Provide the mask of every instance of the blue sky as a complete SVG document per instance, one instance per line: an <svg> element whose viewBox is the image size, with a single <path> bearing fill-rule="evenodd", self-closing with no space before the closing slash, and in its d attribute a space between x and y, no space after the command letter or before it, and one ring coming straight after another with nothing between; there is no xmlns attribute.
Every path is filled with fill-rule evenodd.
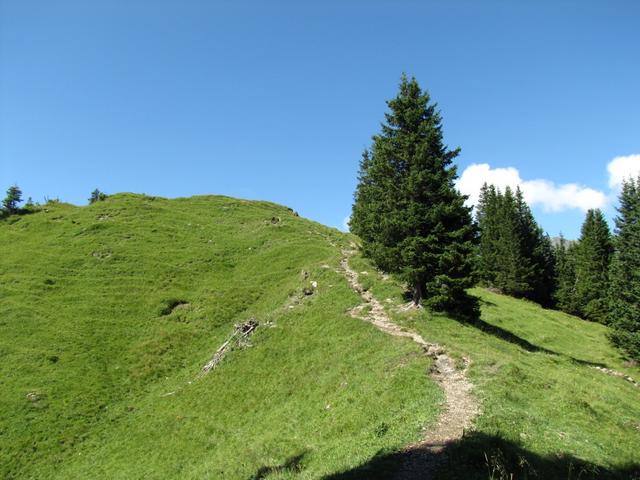
<svg viewBox="0 0 640 480"><path fill-rule="evenodd" d="M394 97L401 72L415 76L438 104L443 116L445 140L452 147L462 147L458 162L462 188L470 194L485 177L499 183L521 182L541 224L549 233L577 237L585 208L598 205L613 213L616 179L640 169L640 65L640 1L465 2L389 1L258 2L236 1L61 1L0 0L0 189L17 182L26 195L40 201L47 196L82 205L94 187L107 192L132 191L171 197L210 193L269 200L288 205L304 216L338 227L350 211L360 155L383 120L387 99ZM606 167L618 156L613 166L613 178Z"/></svg>

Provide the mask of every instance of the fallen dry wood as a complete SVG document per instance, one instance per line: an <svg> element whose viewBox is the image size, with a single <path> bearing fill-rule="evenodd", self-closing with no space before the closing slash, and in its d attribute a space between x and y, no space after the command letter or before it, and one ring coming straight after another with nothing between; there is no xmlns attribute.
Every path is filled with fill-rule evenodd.
<svg viewBox="0 0 640 480"><path fill-rule="evenodd" d="M228 352L234 348L243 345L245 339L253 333L259 324L256 319L250 319L240 324L236 324L234 331L228 339L220 346L211 359L202 369L200 376L204 375L217 366Z"/></svg>

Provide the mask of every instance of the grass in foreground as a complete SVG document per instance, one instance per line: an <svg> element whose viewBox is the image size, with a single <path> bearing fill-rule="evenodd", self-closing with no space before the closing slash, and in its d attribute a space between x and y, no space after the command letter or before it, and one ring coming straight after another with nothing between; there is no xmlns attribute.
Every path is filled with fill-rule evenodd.
<svg viewBox="0 0 640 480"><path fill-rule="evenodd" d="M621 371L639 379L640 369L628 366L605 337L606 327L578 319L560 312L544 309L533 303L495 294L482 289L474 289L472 293L480 297L482 305L482 320L475 324L466 324L425 310L402 312L396 307L404 302L401 285L392 279L385 280L361 257L353 260L354 267L367 272L367 285L378 298L388 299L389 310L395 321L419 332L426 338L444 345L453 355L471 357L470 376L482 405L482 413L477 420L474 432L452 451L452 462L443 474L443 478L508 478L511 473L517 478L634 478L640 475L640 390L624 380L606 375L591 367L601 365Z"/></svg>

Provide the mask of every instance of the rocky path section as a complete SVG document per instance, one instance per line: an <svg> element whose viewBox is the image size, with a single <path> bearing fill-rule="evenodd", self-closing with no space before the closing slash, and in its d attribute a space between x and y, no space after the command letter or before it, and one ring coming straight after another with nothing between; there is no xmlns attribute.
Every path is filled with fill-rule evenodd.
<svg viewBox="0 0 640 480"><path fill-rule="evenodd" d="M621 378L625 380L630 383L637 388L640 388L640 383L630 376L626 374L609 368L598 366L593 366L593 368L599 371L608 375Z"/></svg>
<svg viewBox="0 0 640 480"><path fill-rule="evenodd" d="M352 315L369 322L384 333L395 336L409 338L420 346L426 355L433 359L433 366L430 373L431 378L441 386L445 395L445 406L434 429L425 432L422 440L405 448L403 455L403 466L394 478L401 480L417 478L429 478L444 459L443 451L447 445L462 438L464 431L470 427L474 418L479 412L478 404L472 393L472 385L465 376L470 361L465 358L463 370L457 369L454 360L448 356L442 347L435 343L428 342L418 333L405 330L391 321L383 306L369 291L365 291L359 282L358 273L349 266L349 258L356 252L352 250L343 250L341 266L351 288L359 294L365 303L352 311ZM362 313L367 305L370 309L366 314Z"/></svg>

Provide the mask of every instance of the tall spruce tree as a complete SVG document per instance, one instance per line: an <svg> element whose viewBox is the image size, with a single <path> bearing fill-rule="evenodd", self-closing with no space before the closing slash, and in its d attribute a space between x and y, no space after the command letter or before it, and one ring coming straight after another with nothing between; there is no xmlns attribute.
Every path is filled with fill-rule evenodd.
<svg viewBox="0 0 640 480"><path fill-rule="evenodd" d="M555 283L555 261L551 241L537 224L519 188L514 191L508 186L503 193L494 186L485 184L481 190L479 202L476 208L476 215L480 231L479 266L479 276L486 285L497 288L510 295L529 298L546 306L553 304L552 295Z"/></svg>
<svg viewBox="0 0 640 480"><path fill-rule="evenodd" d="M581 229L581 235L575 251L575 298L578 308L578 315L589 320L606 323L608 308L608 300L607 296L609 280L609 268L613 247L608 225L601 211L592 209L587 212L586 217Z"/></svg>
<svg viewBox="0 0 640 480"><path fill-rule="evenodd" d="M371 149L364 152L360 165L359 182L356 190L350 227L363 240L363 252L385 271L397 273L410 285L415 303L465 316L474 316L478 314L477 300L466 293L466 289L473 285L475 229L471 216L471 209L464 205L466 198L455 189L456 167L451 164L460 150L451 150L444 144L440 114L426 92L421 90L415 79L402 76L397 97L387 102L389 109L380 134L374 136Z"/></svg>
<svg viewBox="0 0 640 480"><path fill-rule="evenodd" d="M567 242L562 235L555 249L556 289L554 293L554 298L556 306L561 310L572 315L578 315L579 311L575 289L576 283L575 260L575 254L576 244Z"/></svg>
<svg viewBox="0 0 640 480"><path fill-rule="evenodd" d="M521 254L527 261L529 268L526 279L529 292L528 297L544 306L551 306L553 302L553 292L555 288L555 269L552 245L550 239L538 225L529 207L525 201L521 190L517 186L515 197L518 228L518 236L520 240Z"/></svg>
<svg viewBox="0 0 640 480"><path fill-rule="evenodd" d="M545 233L538 226L538 233L536 245L533 254L533 261L535 268L535 275L532 286L533 292L532 299L545 307L551 307L555 306L554 292L557 290L557 273L555 269L555 252L549 235Z"/></svg>
<svg viewBox="0 0 640 480"><path fill-rule="evenodd" d="M610 273L610 289L609 320L612 330L610 337L614 344L621 348L633 359L640 361L640 176L635 180L630 180L624 183L619 199L618 215L615 220L616 230L615 245L616 251L613 257Z"/></svg>
<svg viewBox="0 0 640 480"><path fill-rule="evenodd" d="M485 285L492 286L496 286L498 271L498 251L500 239L500 225L498 219L498 192L494 185L489 185L485 182L481 188L478 204L476 206L476 218L480 233L480 237L478 250L479 254L478 268L479 278Z"/></svg>
<svg viewBox="0 0 640 480"><path fill-rule="evenodd" d="M506 293L520 297L530 297L532 293L531 280L533 269L530 257L526 254L531 251L525 248L525 243L523 223L519 215L519 209L517 197L510 188L506 187L504 194L498 193L498 215L499 235L497 261L497 274L496 278L497 286Z"/></svg>
<svg viewBox="0 0 640 480"><path fill-rule="evenodd" d="M476 208L476 215L480 233L480 263L479 276L487 286L498 288L509 295L524 296L529 292L529 283L530 267L528 259L522 255L522 248L515 196L508 186L503 193L494 186L485 185L481 190L479 202Z"/></svg>

